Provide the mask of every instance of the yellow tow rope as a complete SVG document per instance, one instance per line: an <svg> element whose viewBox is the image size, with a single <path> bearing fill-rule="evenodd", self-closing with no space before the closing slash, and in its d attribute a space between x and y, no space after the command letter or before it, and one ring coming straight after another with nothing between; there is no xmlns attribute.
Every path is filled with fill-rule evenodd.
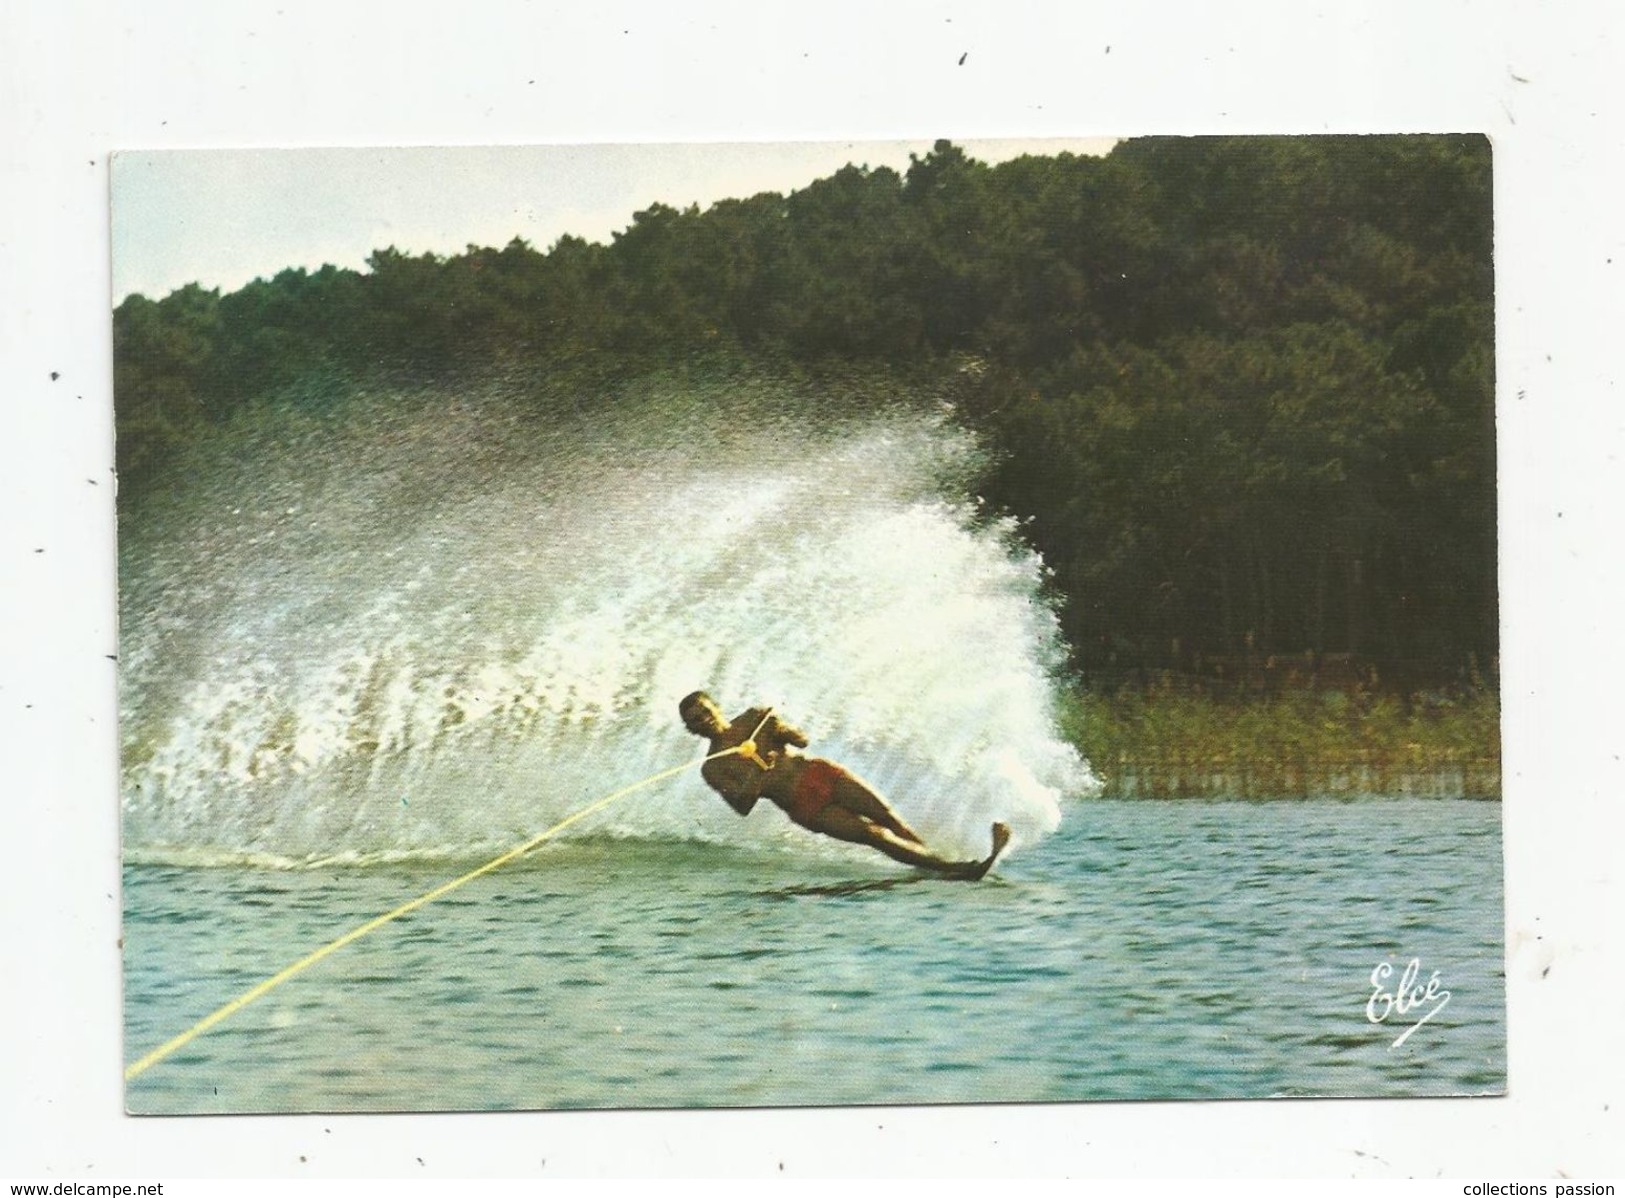
<svg viewBox="0 0 1625 1198"><path fill-rule="evenodd" d="M777 762L764 759L758 752L758 746L755 738L773 715L775 710L769 706L749 737L735 747L733 751L759 767L764 772L772 769Z"/></svg>
<svg viewBox="0 0 1625 1198"><path fill-rule="evenodd" d="M473 870L393 909L348 932L290 965L213 1012L184 1032L149 1052L126 1067L123 1079L129 1081L244 1007L338 950L377 929L524 855L561 831L624 796L714 759L740 752L742 746L734 746L659 772L595 801L502 855Z"/></svg>

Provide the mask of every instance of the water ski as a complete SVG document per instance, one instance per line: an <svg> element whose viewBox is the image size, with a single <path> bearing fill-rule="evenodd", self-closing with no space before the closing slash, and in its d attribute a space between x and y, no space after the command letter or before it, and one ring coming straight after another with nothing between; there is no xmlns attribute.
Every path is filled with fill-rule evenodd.
<svg viewBox="0 0 1625 1198"><path fill-rule="evenodd" d="M992 850L988 857L962 874L949 875L960 879L976 881L984 878L993 867L1008 845L1011 838L1011 828L1002 822L995 822L992 826Z"/></svg>

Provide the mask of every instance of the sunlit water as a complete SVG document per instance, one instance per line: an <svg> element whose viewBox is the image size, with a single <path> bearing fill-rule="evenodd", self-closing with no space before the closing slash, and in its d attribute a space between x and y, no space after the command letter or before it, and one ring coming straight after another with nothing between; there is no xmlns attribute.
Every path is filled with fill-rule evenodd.
<svg viewBox="0 0 1625 1198"><path fill-rule="evenodd" d="M826 754L863 771L942 852L982 853L994 818L1015 827L1014 847L995 879L976 885L920 880L877 856L805 833L768 808L742 821L691 775L631 795L520 861L350 945L141 1074L127 1090L134 1111L673 1106L1486 1091L1502 1085L1498 807L1456 802L1116 803L1096 800L1093 775L1054 728L1056 674L1064 659L1042 566L1013 521L981 512L973 492L982 452L939 408L835 402L744 384L535 409L499 392L353 395L326 417L274 412L185 464L186 486L121 515L120 566L127 1059L134 1059L314 948L551 826L601 796L698 753L675 719L680 696L706 686L732 711L771 702ZM1364 1014L1373 966L1415 958L1440 971L1451 1001L1401 1048Z"/></svg>
<svg viewBox="0 0 1625 1198"><path fill-rule="evenodd" d="M1444 800L1279 801L1273 803L1088 801L1071 810L1062 829L979 885L915 879L884 862L695 844L603 841L546 847L520 866L482 879L342 950L144 1073L127 1089L130 1108L139 1112L681 1106L1482 1093L1504 1086L1498 805ZM127 1056L134 1058L298 956L440 881L432 870L384 866L310 871L132 866L126 871ZM1440 974L1451 1000L1397 1050L1389 1046L1417 1014L1376 1025L1366 1017L1372 967L1415 957ZM709 800L693 784L677 787L696 805Z"/></svg>

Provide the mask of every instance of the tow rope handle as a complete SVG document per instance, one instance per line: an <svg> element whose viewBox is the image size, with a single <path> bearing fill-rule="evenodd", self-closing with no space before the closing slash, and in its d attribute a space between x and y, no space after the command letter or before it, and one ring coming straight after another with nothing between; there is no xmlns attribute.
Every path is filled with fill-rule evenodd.
<svg viewBox="0 0 1625 1198"><path fill-rule="evenodd" d="M755 738L773 715L775 710L770 706L759 723L748 738L735 747L733 751L756 765L764 771L772 770L775 763L766 760L760 756Z"/></svg>

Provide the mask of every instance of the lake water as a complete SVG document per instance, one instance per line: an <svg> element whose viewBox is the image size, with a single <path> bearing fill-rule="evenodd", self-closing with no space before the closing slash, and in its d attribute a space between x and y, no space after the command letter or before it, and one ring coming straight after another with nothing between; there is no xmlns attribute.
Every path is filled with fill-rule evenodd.
<svg viewBox="0 0 1625 1198"><path fill-rule="evenodd" d="M1345 1095L1398 1096L1499 1092L1505 1083L1500 805L1467 800L1068 802L1060 831L1013 854L980 885L917 878L881 859L797 833L737 848L704 841L597 836L556 842L344 948L143 1073L127 1086L128 1108L139 1113L729 1106ZM125 870L126 1060L134 1059L315 947L478 863L474 860L301 869L130 863ZM1396 1049L1390 1045L1420 1012L1375 1024L1366 1017L1373 967L1388 961L1398 974L1413 957L1451 993L1443 1008Z"/></svg>
<svg viewBox="0 0 1625 1198"><path fill-rule="evenodd" d="M1017 846L993 879L974 885L915 879L879 856L804 833L771 809L740 820L693 776L638 792L533 854L343 948L133 1079L126 1094L134 1111L266 1111L881 1103L1483 1092L1504 1083L1499 806L1456 801L1108 802L1054 718L1068 666L1048 573L1015 520L976 501L987 454L941 405L847 398L743 378L711 383L650 382L643 397L586 395L542 412L503 384L337 393L265 413L187 459L183 480L120 512L120 654L127 1056L131 1062L310 951L549 828L604 794L693 758L700 746L677 722L678 699L706 687L731 714L766 703L810 734L813 752L860 769L934 847L959 856L983 850L994 818L1013 827ZM1452 996L1407 1042L1365 1018L1373 968L1418 959Z"/></svg>

